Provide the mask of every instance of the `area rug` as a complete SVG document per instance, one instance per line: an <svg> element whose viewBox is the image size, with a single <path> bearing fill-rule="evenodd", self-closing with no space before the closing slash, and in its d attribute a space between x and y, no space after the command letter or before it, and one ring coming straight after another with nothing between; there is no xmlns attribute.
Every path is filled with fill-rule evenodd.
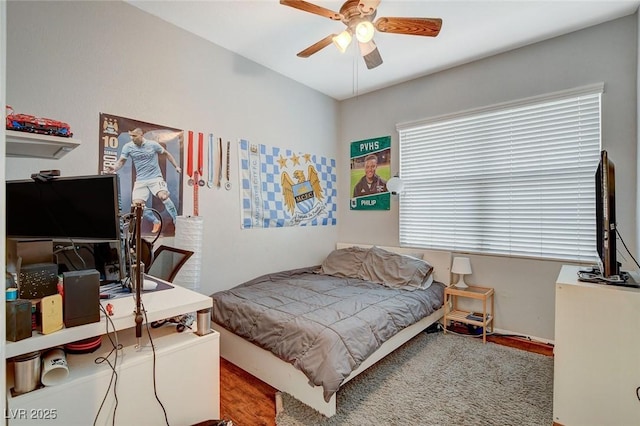
<svg viewBox="0 0 640 426"><path fill-rule="evenodd" d="M337 395L337 414L329 419L285 393L281 394L282 408L275 419L278 426L322 425L474 425L527 425L536 426L552 424L553 358L493 343L483 344L481 339L440 333L428 334L422 333L343 386Z"/></svg>

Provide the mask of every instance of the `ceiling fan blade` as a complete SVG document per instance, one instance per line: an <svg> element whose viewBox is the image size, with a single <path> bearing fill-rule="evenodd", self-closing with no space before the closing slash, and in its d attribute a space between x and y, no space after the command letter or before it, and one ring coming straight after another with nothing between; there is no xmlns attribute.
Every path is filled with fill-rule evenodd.
<svg viewBox="0 0 640 426"><path fill-rule="evenodd" d="M368 69L372 69L382 64L383 62L380 54L378 48L372 40L367 43L363 43L359 42L359 48L366 65Z"/></svg>
<svg viewBox="0 0 640 426"><path fill-rule="evenodd" d="M301 0L280 0L280 4L288 6L304 11L322 16L329 18L333 20L341 20L342 16L341 14L317 5Z"/></svg>
<svg viewBox="0 0 640 426"><path fill-rule="evenodd" d="M374 25L378 31L382 32L402 34L412 35L429 36L433 37L437 36L440 31L442 24L442 19L438 18L411 18L389 17L383 17L376 20Z"/></svg>
<svg viewBox="0 0 640 426"><path fill-rule="evenodd" d="M306 58L316 53L320 50L332 43L332 39L337 35L335 34L330 34L330 35L310 46L298 53L297 56L302 58Z"/></svg>
<svg viewBox="0 0 640 426"><path fill-rule="evenodd" d="M360 0L358 6L361 11L366 14L370 14L374 11L375 11L379 4L380 4L380 0Z"/></svg>

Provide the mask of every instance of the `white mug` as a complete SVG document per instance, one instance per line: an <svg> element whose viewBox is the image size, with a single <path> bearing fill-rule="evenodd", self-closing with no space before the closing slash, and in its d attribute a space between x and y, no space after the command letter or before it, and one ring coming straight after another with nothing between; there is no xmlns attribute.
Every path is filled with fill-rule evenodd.
<svg viewBox="0 0 640 426"><path fill-rule="evenodd" d="M65 380L69 374L66 355L63 349L55 348L45 353L42 358L42 370L41 381L44 386L53 386L59 384Z"/></svg>

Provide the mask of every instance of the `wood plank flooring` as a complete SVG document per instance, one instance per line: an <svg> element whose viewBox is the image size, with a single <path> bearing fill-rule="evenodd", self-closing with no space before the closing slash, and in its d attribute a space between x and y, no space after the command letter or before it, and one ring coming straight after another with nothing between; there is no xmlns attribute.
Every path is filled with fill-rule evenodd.
<svg viewBox="0 0 640 426"><path fill-rule="evenodd" d="M275 395L277 390L227 361L221 358L220 363L220 410L222 419L232 420L235 426L275 426L276 409L275 404ZM488 341L513 347L553 357L553 346L538 342L534 342L527 339L510 336L487 336Z"/></svg>
<svg viewBox="0 0 640 426"><path fill-rule="evenodd" d="M276 389L256 378L250 374L220 357L220 414L222 419L233 421L234 426L275 426L276 411L275 406L275 399Z"/></svg>

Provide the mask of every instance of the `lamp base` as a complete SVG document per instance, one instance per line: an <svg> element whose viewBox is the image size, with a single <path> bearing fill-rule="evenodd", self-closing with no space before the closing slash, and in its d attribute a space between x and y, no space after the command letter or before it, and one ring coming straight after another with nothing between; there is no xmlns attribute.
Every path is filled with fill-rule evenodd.
<svg viewBox="0 0 640 426"><path fill-rule="evenodd" d="M459 289L465 289L469 287L465 282L464 279L464 275L460 275L460 277L457 283L454 284L454 288L455 287Z"/></svg>

